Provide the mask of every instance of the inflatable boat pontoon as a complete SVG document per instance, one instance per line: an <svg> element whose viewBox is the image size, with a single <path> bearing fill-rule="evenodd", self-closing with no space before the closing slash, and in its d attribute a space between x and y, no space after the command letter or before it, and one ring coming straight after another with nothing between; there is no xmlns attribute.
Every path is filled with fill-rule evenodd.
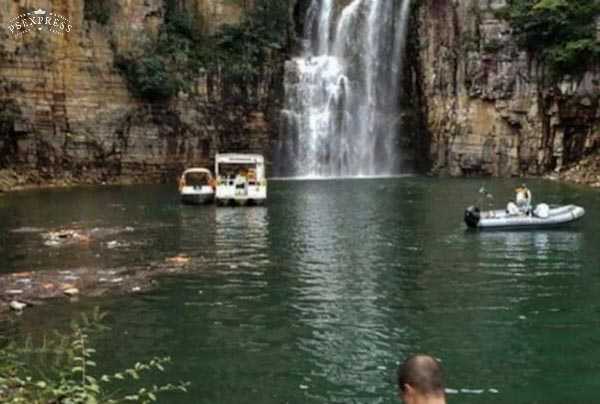
<svg viewBox="0 0 600 404"><path fill-rule="evenodd" d="M584 216L585 210L581 207L575 205L557 206L551 206L544 204L540 204L531 213L510 213L506 210L496 210L482 211L477 207L472 206L466 209L464 217L465 222L469 228L484 229L522 229L554 227L564 225L575 221Z"/></svg>

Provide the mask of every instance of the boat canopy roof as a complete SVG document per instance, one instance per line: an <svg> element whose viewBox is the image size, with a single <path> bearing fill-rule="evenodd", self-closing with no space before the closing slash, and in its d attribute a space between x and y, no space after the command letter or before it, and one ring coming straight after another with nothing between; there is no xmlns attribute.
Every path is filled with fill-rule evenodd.
<svg viewBox="0 0 600 404"><path fill-rule="evenodd" d="M264 158L262 155L254 154L242 154L229 153L225 154L216 154L215 159L216 165L221 163L226 164L264 164Z"/></svg>
<svg viewBox="0 0 600 404"><path fill-rule="evenodd" d="M212 174L211 171L205 168L191 168L186 170L185 170L182 175L182 176L186 176L188 174L205 174L212 178Z"/></svg>

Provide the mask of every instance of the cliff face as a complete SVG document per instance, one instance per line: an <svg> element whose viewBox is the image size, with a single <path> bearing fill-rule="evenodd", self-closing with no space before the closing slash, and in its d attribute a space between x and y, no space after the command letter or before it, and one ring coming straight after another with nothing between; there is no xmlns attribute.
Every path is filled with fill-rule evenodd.
<svg viewBox="0 0 600 404"><path fill-rule="evenodd" d="M137 49L140 43L156 38L165 21L168 4L174 2L191 16L202 33L213 34L224 24L238 24L256 0L106 0L14 0L0 3L0 190L38 183L169 181L185 166L211 166L211 156L218 151L258 152L270 157L272 142L286 133L277 134L282 100L285 50L271 54L272 60L260 68L255 80L241 84L232 82L218 70L197 70L191 91L181 92L170 100L144 101L137 97L121 71L115 67L118 54ZM600 71L591 71L580 77L551 82L546 70L517 46L509 23L498 17L507 0L431 0L417 3L408 50L403 101L402 114L409 127L405 148L415 155L417 165L428 159L434 172L455 175L540 175L559 172L568 179L600 185L598 173L600 142ZM43 30L14 38L6 25L19 15L40 8L65 16L73 26L71 32L60 36ZM310 0L291 0L289 42L297 53L299 46L293 35L300 36ZM94 19L89 16L89 6L102 5L100 12L110 12L110 18L102 23L102 14ZM340 0L335 4L344 5L350 0Z"/></svg>
<svg viewBox="0 0 600 404"><path fill-rule="evenodd" d="M417 80L422 92L422 111L429 138L429 156L434 172L461 175L539 175L559 171L580 161L584 156L595 153L600 147L600 71L590 71L581 77L573 78L565 77L561 82L550 82L546 69L536 64L528 54L517 46L509 23L501 18L499 11L507 6L506 0L432 0L423 3L417 10L415 30L419 68ZM600 184L600 173L591 170L583 175L584 182Z"/></svg>
<svg viewBox="0 0 600 404"><path fill-rule="evenodd" d="M125 79L115 66L115 54L136 46L140 39L153 38L164 21L166 0L107 0L111 17L104 25L85 17L85 0L19 1L4 1L0 6L0 158L0 189L30 184L58 182L126 182L170 180L185 166L208 166L215 151L237 151L269 153L270 116L276 112L280 96L277 75L281 74L278 65L262 69L256 82L246 84L245 91L253 92L252 102L230 95L236 90L216 72L199 71L191 93L180 94L167 101L146 102L134 97ZM213 32L224 23L237 24L246 10L248 1L208 0L184 0L181 5L206 32ZM67 17L73 26L71 32L60 35L41 30L15 38L6 27L8 22L21 14L39 8Z"/></svg>

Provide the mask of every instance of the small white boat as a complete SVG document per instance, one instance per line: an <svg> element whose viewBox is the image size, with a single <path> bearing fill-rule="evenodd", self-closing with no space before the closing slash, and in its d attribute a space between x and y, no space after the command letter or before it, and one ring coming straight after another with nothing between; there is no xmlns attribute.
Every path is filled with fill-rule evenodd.
<svg viewBox="0 0 600 404"><path fill-rule="evenodd" d="M555 206L550 206L546 204L540 204L532 211L527 213L518 211L498 210L480 211L479 208L472 206L466 209L464 216L465 222L469 228L484 229L496 229L500 230L513 229L547 228L561 226L576 221L585 215L585 210L581 207L575 205Z"/></svg>
<svg viewBox="0 0 600 404"><path fill-rule="evenodd" d="M194 204L196 205L213 203L215 194L213 177L210 171L204 168L192 168L184 171L179 180L179 190L182 202L186 204Z"/></svg>
<svg viewBox="0 0 600 404"><path fill-rule="evenodd" d="M260 205L264 204L267 198L267 182L265 174L264 156L253 154L217 154L215 158L216 192L215 198L218 205L231 205L235 206L256 205Z"/></svg>

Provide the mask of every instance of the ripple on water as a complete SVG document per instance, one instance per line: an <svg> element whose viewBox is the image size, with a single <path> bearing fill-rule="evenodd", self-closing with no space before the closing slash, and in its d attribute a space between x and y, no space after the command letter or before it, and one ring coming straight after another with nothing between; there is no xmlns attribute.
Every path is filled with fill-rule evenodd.
<svg viewBox="0 0 600 404"><path fill-rule="evenodd" d="M453 388L462 403L535 401L540 390L565 402L592 402L596 398L585 393L584 379L572 375L572 369L600 359L595 332L600 303L600 286L597 223L590 221L568 231L465 233L461 212L481 184L470 181L408 178L387 180L273 183L268 207L243 209L180 206L171 187L140 188L140 192L107 191L110 198L89 190L64 197L54 193L50 203L65 207L51 212L34 199L21 201L3 223L2 263L12 272L41 267L64 270L85 266L88 259L105 269L163 263L166 257L188 255L195 274L162 279L156 291L102 302L110 312L111 330L99 352L115 368L154 355L171 355L175 361L171 371L175 379L189 379L195 384L188 398L173 397L174 402L266 403L293 402L397 402L393 376L399 360L416 351L432 352L443 359ZM26 227L47 231L83 222L75 213L85 208L89 229L134 227L135 231L107 235L97 248L39 249L40 237ZM599 373L592 364L581 369L597 380ZM596 201L584 195L582 204L600 207ZM564 391L576 392L577 398L565 397ZM372 192L383 184L386 192ZM505 183L491 181L501 190ZM113 240L119 248L107 248ZM573 196L554 192L559 198ZM118 202L116 209L104 208Z"/></svg>

